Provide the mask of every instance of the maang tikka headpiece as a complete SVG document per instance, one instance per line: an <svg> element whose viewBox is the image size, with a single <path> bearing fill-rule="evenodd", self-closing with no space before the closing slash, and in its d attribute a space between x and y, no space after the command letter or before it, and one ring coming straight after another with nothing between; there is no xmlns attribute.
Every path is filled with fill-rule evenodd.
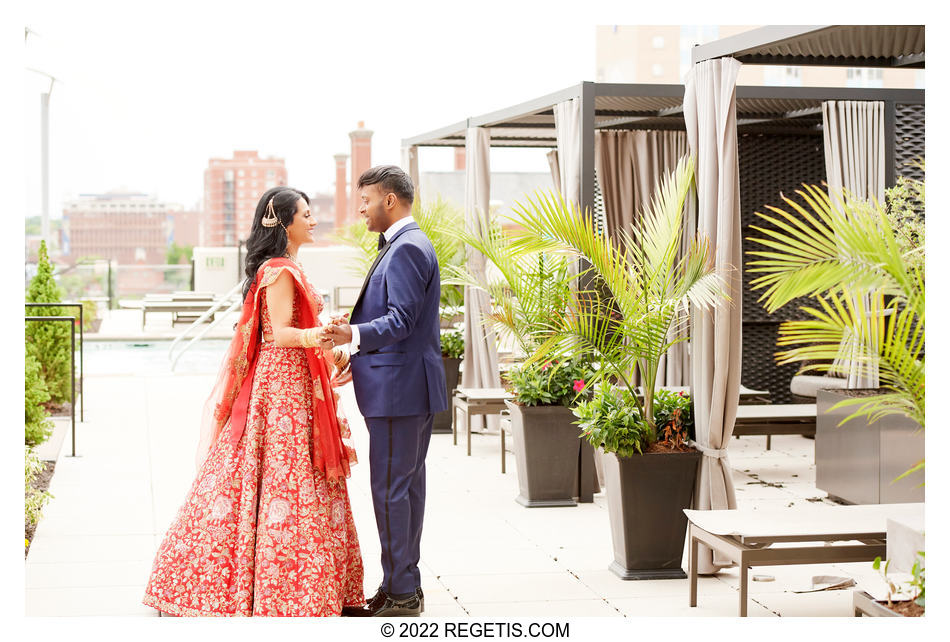
<svg viewBox="0 0 950 642"><path fill-rule="evenodd" d="M273 227L279 224L284 227L277 216L273 204L273 196L269 201L266 209L265 214L262 218L261 222L264 227Z"/></svg>

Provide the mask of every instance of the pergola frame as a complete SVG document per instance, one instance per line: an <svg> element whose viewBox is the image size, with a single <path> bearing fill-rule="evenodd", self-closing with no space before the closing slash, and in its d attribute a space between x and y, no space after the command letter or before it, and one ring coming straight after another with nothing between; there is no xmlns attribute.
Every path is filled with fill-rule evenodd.
<svg viewBox="0 0 950 642"><path fill-rule="evenodd" d="M467 119L402 141L402 147L464 147L467 128L483 127L491 129L491 147L556 148L556 133L553 122L553 105L572 99L580 99L582 114L579 206L583 209L594 207L594 132L599 129L685 129L682 112L683 85L658 84L597 83L587 81L510 107ZM924 91L915 89L752 86L739 86L737 90L737 115L740 132L814 135L821 127L821 102L828 100L879 100L885 102L886 182L892 186L896 179L895 156L893 143L896 123L895 106L899 103L924 103ZM598 100L611 98L667 102L663 107L625 112L613 109L597 109ZM783 105L807 104L798 109L784 109Z"/></svg>
<svg viewBox="0 0 950 642"><path fill-rule="evenodd" d="M831 66L924 69L924 27L920 25L815 25L809 26L769 25L694 47L691 53L692 64L717 58L731 57L744 64L756 65ZM884 38L890 40L885 47ZM877 39L870 37L871 31Z"/></svg>

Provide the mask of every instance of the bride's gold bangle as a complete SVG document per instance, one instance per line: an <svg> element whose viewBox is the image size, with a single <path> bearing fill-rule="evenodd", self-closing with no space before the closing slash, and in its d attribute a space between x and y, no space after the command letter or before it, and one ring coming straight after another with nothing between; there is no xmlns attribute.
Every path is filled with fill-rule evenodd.
<svg viewBox="0 0 950 642"><path fill-rule="evenodd" d="M333 348L333 358L335 367L341 372L346 369L350 361L350 353L344 348Z"/></svg>
<svg viewBox="0 0 950 642"><path fill-rule="evenodd" d="M320 337L320 327L314 327L303 330L300 336L301 344L304 347L317 347L321 344Z"/></svg>

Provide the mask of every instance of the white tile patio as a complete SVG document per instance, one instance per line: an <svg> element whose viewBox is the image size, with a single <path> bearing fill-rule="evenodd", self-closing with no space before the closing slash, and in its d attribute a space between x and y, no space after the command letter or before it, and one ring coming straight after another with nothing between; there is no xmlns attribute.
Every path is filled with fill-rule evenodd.
<svg viewBox="0 0 950 642"><path fill-rule="evenodd" d="M606 570L611 558L610 532L604 494L596 494L594 503L565 508L527 509L515 503L517 480L513 455L508 454L508 474L500 474L498 435L473 435L473 455L466 458L463 443L453 447L451 435L433 435L428 462L428 495L422 566L427 616L441 617L704 616L736 616L738 607L737 576L734 568L699 580L699 607L688 607L687 580L622 581ZM165 374L86 377L86 421L77 426L77 458L68 457L69 439L64 440L50 490L54 495L37 530L26 565L26 615L157 615L140 603L155 549L191 483L198 417L213 378L208 374ZM827 502L814 486L813 441L785 436L773 438L772 451L764 451L764 438L748 437L731 443L730 450L740 507L784 506ZM753 569L774 576L774 582L751 582L750 616L852 616L849 591L797 595L790 592L814 575L857 573L857 569L830 565ZM362 461L355 467L349 486L366 568L365 589L370 594L380 582L379 546L369 491L366 434L350 388L344 388L343 399Z"/></svg>

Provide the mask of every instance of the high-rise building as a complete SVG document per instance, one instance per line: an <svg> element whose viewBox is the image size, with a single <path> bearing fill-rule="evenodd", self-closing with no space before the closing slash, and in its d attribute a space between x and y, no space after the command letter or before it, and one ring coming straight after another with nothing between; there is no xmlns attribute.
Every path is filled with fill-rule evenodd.
<svg viewBox="0 0 950 642"><path fill-rule="evenodd" d="M63 230L63 253L73 261L83 258L115 259L119 264L164 264L170 234L172 217L182 210L182 205L160 201L156 196L125 191L111 191L103 194L84 194L64 204Z"/></svg>
<svg viewBox="0 0 950 642"><path fill-rule="evenodd" d="M596 29L596 82L612 83L681 84L691 66L691 51L693 46L732 36L756 28L755 26L728 25L684 25L662 26L638 25L598 25ZM924 70L853 68L837 67L750 65L742 65L737 81L739 85L869 87L904 88L924 88Z"/></svg>
<svg viewBox="0 0 950 642"><path fill-rule="evenodd" d="M257 203L263 193L272 187L287 184L287 172L284 159L271 157L263 158L255 151L235 151L232 159L212 158L205 172L204 210L207 224L204 244L211 246L232 246L248 237Z"/></svg>

